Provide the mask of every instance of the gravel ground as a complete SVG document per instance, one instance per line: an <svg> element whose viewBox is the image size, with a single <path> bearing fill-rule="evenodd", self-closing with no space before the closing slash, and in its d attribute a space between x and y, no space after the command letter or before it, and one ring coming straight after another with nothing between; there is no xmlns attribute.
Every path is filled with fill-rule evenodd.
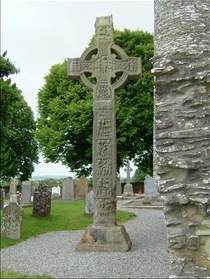
<svg viewBox="0 0 210 279"><path fill-rule="evenodd" d="M29 275L47 275L56 278L169 278L170 274L170 265L169 256L167 252L166 233L164 218L162 210L154 209L132 209L121 207L123 203L121 200L118 204L118 209L133 212L137 214L137 218L127 222L124 224L133 244L132 249L128 252L121 253L111 252L74 252L76 246L81 239L84 231L63 231L46 233L32 238L13 246L1 250L1 270L10 270Z"/></svg>

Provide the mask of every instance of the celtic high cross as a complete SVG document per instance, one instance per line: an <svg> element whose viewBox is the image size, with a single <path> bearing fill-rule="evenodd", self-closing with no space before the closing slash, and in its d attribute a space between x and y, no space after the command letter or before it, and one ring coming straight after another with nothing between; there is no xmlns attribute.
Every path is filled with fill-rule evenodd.
<svg viewBox="0 0 210 279"><path fill-rule="evenodd" d="M134 170L130 167L130 163L128 161L127 165L124 170L126 172L127 176L127 184L130 184L130 173Z"/></svg>
<svg viewBox="0 0 210 279"><path fill-rule="evenodd" d="M141 62L140 58L128 57L124 50L114 43L114 33L112 16L96 17L94 44L84 51L81 58L72 59L68 59L68 78L75 79L81 78L85 85L89 88L93 90L93 175L94 203L94 225L107 227L116 225L116 166L116 139L115 90L122 88L126 83L129 77L135 79L140 78L141 70ZM88 75L96 79L96 83L93 83L88 80Z"/></svg>

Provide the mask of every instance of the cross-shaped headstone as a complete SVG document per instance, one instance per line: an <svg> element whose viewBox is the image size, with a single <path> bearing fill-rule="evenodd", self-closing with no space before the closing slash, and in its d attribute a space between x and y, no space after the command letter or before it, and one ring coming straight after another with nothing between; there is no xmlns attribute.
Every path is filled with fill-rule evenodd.
<svg viewBox="0 0 210 279"><path fill-rule="evenodd" d="M127 165L124 170L127 174L127 184L130 184L130 173L134 170L130 167L130 163L128 161Z"/></svg>
<svg viewBox="0 0 210 279"><path fill-rule="evenodd" d="M17 195L16 191L18 183L18 181L17 177L13 177L15 178L11 178L10 187L10 202L14 201L17 202Z"/></svg>
<svg viewBox="0 0 210 279"><path fill-rule="evenodd" d="M128 78L139 79L141 72L141 62L140 58L128 57L124 50L114 43L114 33L112 16L96 17L95 30L94 45L85 50L80 58L68 59L68 78L75 79L81 78L86 86L93 90L93 176L94 198L95 207L94 214L94 225L109 226L115 226L116 222L116 167L117 163L116 156L116 127L115 90L122 88L126 83ZM95 83L90 82L88 75L96 79Z"/></svg>

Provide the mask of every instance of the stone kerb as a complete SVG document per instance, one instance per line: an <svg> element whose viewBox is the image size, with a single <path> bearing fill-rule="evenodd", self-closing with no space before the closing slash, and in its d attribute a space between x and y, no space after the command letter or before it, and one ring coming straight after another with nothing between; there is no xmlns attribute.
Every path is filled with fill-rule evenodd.
<svg viewBox="0 0 210 279"><path fill-rule="evenodd" d="M22 226L23 212L23 208L16 202L10 202L9 204L4 207L2 217L1 232L1 236L6 238L13 239L20 239Z"/></svg>

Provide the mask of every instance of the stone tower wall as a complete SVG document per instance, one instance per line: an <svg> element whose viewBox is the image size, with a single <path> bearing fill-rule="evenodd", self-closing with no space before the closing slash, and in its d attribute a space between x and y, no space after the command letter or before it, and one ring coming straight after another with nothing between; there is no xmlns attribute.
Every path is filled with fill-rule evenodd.
<svg viewBox="0 0 210 279"><path fill-rule="evenodd" d="M155 0L155 51L153 72L154 76L155 91L154 165L154 170L159 192L164 202L164 211L167 230L168 245L171 259L172 278L179 277L194 278L208 277L210 273L210 14L210 0L199 0L183 1Z"/></svg>

